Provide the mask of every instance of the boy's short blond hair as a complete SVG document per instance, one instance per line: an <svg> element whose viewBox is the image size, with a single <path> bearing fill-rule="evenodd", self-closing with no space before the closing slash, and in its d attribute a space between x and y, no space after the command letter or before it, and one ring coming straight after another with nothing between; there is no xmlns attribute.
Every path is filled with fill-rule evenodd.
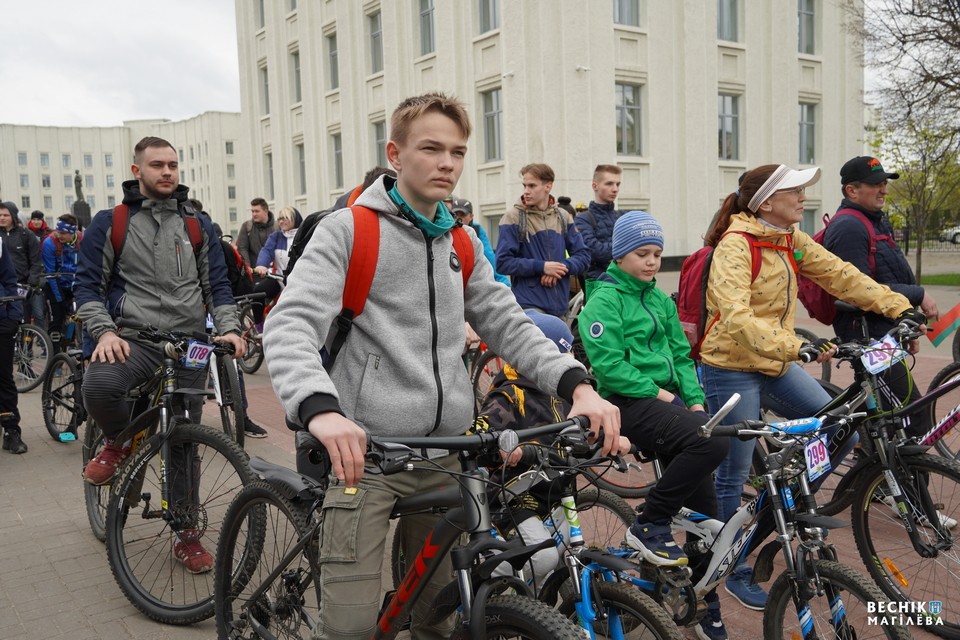
<svg viewBox="0 0 960 640"><path fill-rule="evenodd" d="M439 92L432 92L419 96L409 97L401 102L391 115L391 124L390 139L396 143L401 144L406 142L412 122L426 114L432 112L440 113L451 119L459 128L465 139L469 138L472 129L469 117L463 104L455 98Z"/></svg>
<svg viewBox="0 0 960 640"><path fill-rule="evenodd" d="M616 165L610 164L598 164L594 171L593 178L593 182L596 183L600 181L602 174L607 173L618 175L622 175L622 168Z"/></svg>

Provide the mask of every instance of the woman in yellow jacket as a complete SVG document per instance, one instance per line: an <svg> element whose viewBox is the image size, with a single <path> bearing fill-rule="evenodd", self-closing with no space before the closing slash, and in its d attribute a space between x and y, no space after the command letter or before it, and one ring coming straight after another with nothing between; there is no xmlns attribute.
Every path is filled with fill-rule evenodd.
<svg viewBox="0 0 960 640"><path fill-rule="evenodd" d="M797 306L797 274L802 274L838 298L890 318L906 316L922 323L923 315L913 309L907 299L863 274L858 268L841 260L794 226L802 220L806 188L819 180L820 168L797 171L783 165L768 165L749 170L744 176L739 189L727 197L705 241L714 248L706 298L709 322L701 350L703 382L709 409L715 412L735 391L743 397L725 422L759 418L761 401L789 419L809 417L830 400L829 396L797 362L803 342L794 334L794 318ZM754 442L731 439L729 454L716 471L719 519L725 521L739 508L742 486L747 481ZM748 608L763 610L767 594L751 581L751 569L743 563L727 580L726 589ZM820 362L832 356L836 349L825 339L817 342ZM754 258L761 262L755 279L751 279Z"/></svg>

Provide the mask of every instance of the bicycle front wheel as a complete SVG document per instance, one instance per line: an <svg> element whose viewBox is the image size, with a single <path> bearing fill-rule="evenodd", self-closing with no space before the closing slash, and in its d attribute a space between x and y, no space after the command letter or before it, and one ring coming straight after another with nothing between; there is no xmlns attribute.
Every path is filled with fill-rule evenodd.
<svg viewBox="0 0 960 640"><path fill-rule="evenodd" d="M611 492L591 487L578 490L576 497L577 510L584 542L588 545L604 549L621 547L626 531L636 520L636 511L620 497Z"/></svg>
<svg viewBox="0 0 960 640"><path fill-rule="evenodd" d="M541 602L517 595L502 595L488 599L485 609L485 615L487 626L485 638L492 640L512 639L541 640L584 640L583 630L566 618L557 610ZM461 640L465 640L470 637L466 630L458 628L452 637Z"/></svg>
<svg viewBox="0 0 960 640"><path fill-rule="evenodd" d="M217 551L214 582L216 626L219 638L239 639L244 638L257 639L266 637L308 639L316 625L319 614L319 589L316 539L308 541L298 550L294 550L309 532L308 516L266 482L255 482L242 490L233 501L224 518L223 531Z"/></svg>
<svg viewBox="0 0 960 640"><path fill-rule="evenodd" d="M930 408L930 425L936 425L955 410L960 404L960 386L956 388L946 392L931 403ZM955 460L960 458L960 429L953 427L936 442L934 446L937 452L944 457ZM931 381L927 391L928 394L943 385L955 383L960 376L960 362L952 362L938 372Z"/></svg>
<svg viewBox="0 0 960 640"><path fill-rule="evenodd" d="M214 613L212 559L210 552L215 550L219 541L227 508L237 494L255 479L242 449L225 435L208 427L178 422L169 438L170 460L162 460L159 435L149 438L123 466L113 482L106 523L108 561L119 586L130 602L150 618L166 624L188 624L208 618ZM163 477L172 497L168 504L163 504Z"/></svg>
<svg viewBox="0 0 960 640"><path fill-rule="evenodd" d="M262 346L262 338L256 328L253 315L252 305L248 303L241 308L239 314L241 326L241 334L246 344L246 352L243 358L240 359L238 363L242 371L247 374L252 374L256 373L262 364L264 358L264 354Z"/></svg>
<svg viewBox="0 0 960 640"><path fill-rule="evenodd" d="M246 422L246 417L240 385L236 360L227 356L215 356L215 363L219 387L218 396L219 409L224 433L242 447L244 443L244 429Z"/></svg>
<svg viewBox="0 0 960 640"><path fill-rule="evenodd" d="M793 599L798 586L793 578L785 572L780 575L770 588L763 619L764 640L770 640L808 637L827 638L855 638L862 640L881 638L892 640L909 640L912 634L902 625L873 623L872 617L880 617L880 613L868 613L868 603L885 602L886 598L878 588L863 576L847 566L827 560L817 560L814 567L823 588L818 590L812 585L813 598L800 603L803 613L799 613ZM834 627L839 623L845 625L846 632L843 627Z"/></svg>
<svg viewBox="0 0 960 640"><path fill-rule="evenodd" d="M596 618L591 626L596 638L628 638L632 640L682 640L684 636L663 607L633 585L616 582L593 581L592 586L592 605ZM559 609L572 620L577 623L578 618L574 602L566 600Z"/></svg>
<svg viewBox="0 0 960 640"><path fill-rule="evenodd" d="M54 441L63 442L76 438L78 427L83 417L84 412L81 395L81 376L75 355L60 353L53 358L43 381L41 401L44 423ZM73 438L63 435L70 434Z"/></svg>
<svg viewBox="0 0 960 640"><path fill-rule="evenodd" d="M852 529L857 548L870 575L888 597L895 600L928 602L944 599L946 594L960 592L960 549L954 537L960 513L960 464L937 456L921 454L904 458L907 478L897 477L906 500L906 506L921 542L936 550L936 556L924 558L916 551L889 495L887 482L879 463L865 470L852 510ZM930 631L951 630L956 635L960 630L960 614L945 607L942 615L945 624L927 627ZM932 511L939 522L933 522L925 515Z"/></svg>
<svg viewBox="0 0 960 640"><path fill-rule="evenodd" d="M97 540L104 542L106 538L106 517L110 496L110 485L97 486L84 482L83 484L86 509L91 529ZM82 462L84 469L88 462L98 454L103 444L103 434L94 420L90 419L85 424L82 452Z"/></svg>
<svg viewBox="0 0 960 640"><path fill-rule="evenodd" d="M20 394L31 391L42 383L55 352L50 337L43 329L31 324L21 324L16 337L14 355L14 377L17 390Z"/></svg>

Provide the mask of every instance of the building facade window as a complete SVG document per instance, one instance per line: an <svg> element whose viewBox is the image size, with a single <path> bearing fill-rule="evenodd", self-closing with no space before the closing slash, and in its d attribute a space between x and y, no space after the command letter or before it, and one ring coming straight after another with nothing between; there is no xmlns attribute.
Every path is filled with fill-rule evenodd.
<svg viewBox="0 0 960 640"><path fill-rule="evenodd" d="M298 1L296 0L288 0L288 8L291 12L296 10L298 6Z"/></svg>
<svg viewBox="0 0 960 640"><path fill-rule="evenodd" d="M381 12L378 11L368 16L371 63L371 73L376 73L383 70L383 52Z"/></svg>
<svg viewBox="0 0 960 640"><path fill-rule="evenodd" d="M268 115L270 111L269 84L269 74L266 66L261 66L258 70L259 80L261 111L261 115Z"/></svg>
<svg viewBox="0 0 960 640"><path fill-rule="evenodd" d="M106 187L110 188L114 188L115 184L115 179L113 174L110 174L106 175Z"/></svg>
<svg viewBox="0 0 960 640"><path fill-rule="evenodd" d="M51 188L51 178L49 174L43 174L41 177L41 184L42 188Z"/></svg>
<svg viewBox="0 0 960 640"><path fill-rule="evenodd" d="M615 24L640 27L639 14L639 0L613 0L613 19Z"/></svg>
<svg viewBox="0 0 960 640"><path fill-rule="evenodd" d="M70 211L74 202L74 197L72 196L67 195L64 200L67 211Z"/></svg>
<svg viewBox="0 0 960 640"><path fill-rule="evenodd" d="M116 197L110 194L107 198L107 207L112 208L116 206Z"/></svg>
<svg viewBox="0 0 960 640"><path fill-rule="evenodd" d="M256 11L256 27L258 30L265 28L265 0L257 0Z"/></svg>
<svg viewBox="0 0 960 640"><path fill-rule="evenodd" d="M334 90L339 88L339 73L337 35L334 33L325 37L327 50L328 68L329 89Z"/></svg>
<svg viewBox="0 0 960 640"><path fill-rule="evenodd" d="M234 153L234 142L232 141L226 141L225 144L225 155L233 155Z"/></svg>
<svg viewBox="0 0 960 640"><path fill-rule="evenodd" d="M73 177L68 174L63 174L63 184L64 188L73 188Z"/></svg>
<svg viewBox="0 0 960 640"><path fill-rule="evenodd" d="M814 164L816 161L816 139L815 135L816 125L816 104L804 103L799 103L799 162L802 164Z"/></svg>
<svg viewBox="0 0 960 640"><path fill-rule="evenodd" d="M274 189L274 182L273 159L272 153L268 152L264 154L264 168L267 186L267 198L273 200L275 196Z"/></svg>
<svg viewBox="0 0 960 640"><path fill-rule="evenodd" d="M71 154L65 152L62 156L62 164L63 168L70 168L72 163Z"/></svg>
<svg viewBox="0 0 960 640"><path fill-rule="evenodd" d="M178 159L180 163L184 163L184 153L182 148L179 148L177 152L178 154Z"/></svg>
<svg viewBox="0 0 960 640"><path fill-rule="evenodd" d="M238 218L238 212L236 207L230 207L228 210L228 218L230 222L236 222Z"/></svg>
<svg viewBox="0 0 960 640"><path fill-rule="evenodd" d="M799 53L812 55L816 52L815 37L816 34L815 23L816 16L815 11L815 0L798 0L798 22L799 26L798 41L798 49Z"/></svg>
<svg viewBox="0 0 960 640"><path fill-rule="evenodd" d="M340 133L331 135L331 139L334 161L333 165L334 175L333 174L335 188L343 188L343 164L342 137Z"/></svg>
<svg viewBox="0 0 960 640"><path fill-rule="evenodd" d="M292 76L292 98L294 103L301 102L302 98L301 73L300 62L300 53L298 49L290 53L290 60Z"/></svg>
<svg viewBox="0 0 960 640"><path fill-rule="evenodd" d="M49 153L43 152L39 155L40 161L40 167L49 167Z"/></svg>
<svg viewBox="0 0 960 640"><path fill-rule="evenodd" d="M738 8L739 3L738 0L717 0L717 38L721 40L734 42L738 41Z"/></svg>
<svg viewBox="0 0 960 640"><path fill-rule="evenodd" d="M87 174L84 181L86 190L87 189L93 189L94 187L94 176L92 175Z"/></svg>
<svg viewBox="0 0 960 640"><path fill-rule="evenodd" d="M641 86L617 83L615 92L616 110L616 127L617 155L642 155L641 118Z"/></svg>
<svg viewBox="0 0 960 640"><path fill-rule="evenodd" d="M227 179L231 179L235 178L235 166L233 163L229 163L226 165L226 169Z"/></svg>
<svg viewBox="0 0 960 640"><path fill-rule="evenodd" d="M433 0L420 0L419 7L420 43L420 51L421 55L426 55L435 51L434 14L434 4Z"/></svg>
<svg viewBox="0 0 960 640"><path fill-rule="evenodd" d="M86 153L83 156L83 164L85 168L93 168L93 158L92 154Z"/></svg>
<svg viewBox="0 0 960 640"><path fill-rule="evenodd" d="M295 158L297 169L297 195L303 195L306 193L306 174L305 151L304 144L300 143L295 145Z"/></svg>
<svg viewBox="0 0 960 640"><path fill-rule="evenodd" d="M194 148L191 144L188 148L189 156L191 161L195 160L194 152Z"/></svg>
<svg viewBox="0 0 960 640"><path fill-rule="evenodd" d="M18 165L22 167L27 166L28 162L28 156L27 152L18 152Z"/></svg>
<svg viewBox="0 0 960 640"><path fill-rule="evenodd" d="M480 20L480 34L485 33L499 28L499 0L479 0Z"/></svg>
<svg viewBox="0 0 960 640"><path fill-rule="evenodd" d="M43 196L43 205L45 210L49 210L53 208L52 200L52 196L46 195L47 196Z"/></svg>
<svg viewBox="0 0 960 640"><path fill-rule="evenodd" d="M29 195L22 195L21 198L21 208L25 209L29 209L31 206L31 200Z"/></svg>
<svg viewBox="0 0 960 640"><path fill-rule="evenodd" d="M236 187L233 185L231 185L227 187L227 196L228 200L235 200L236 198Z"/></svg>
<svg viewBox="0 0 960 640"><path fill-rule="evenodd" d="M385 167L389 166L387 162L386 151L387 138L385 121L379 121L373 123L375 162L376 166Z"/></svg>
<svg viewBox="0 0 960 640"><path fill-rule="evenodd" d="M105 153L104 156L104 163L105 167L113 167L113 157L112 153Z"/></svg>
<svg viewBox="0 0 960 640"><path fill-rule="evenodd" d="M20 174L19 179L20 189L29 189L29 178L28 174Z"/></svg>
<svg viewBox="0 0 960 640"><path fill-rule="evenodd" d="M502 91L500 87L480 94L483 111L484 161L490 161L503 160L502 145Z"/></svg>
<svg viewBox="0 0 960 640"><path fill-rule="evenodd" d="M85 199L92 211L96 211L96 200L94 195L85 195Z"/></svg>
<svg viewBox="0 0 960 640"><path fill-rule="evenodd" d="M718 94L718 129L719 143L718 158L728 160L739 160L739 121L740 117L739 110L740 96L724 94Z"/></svg>

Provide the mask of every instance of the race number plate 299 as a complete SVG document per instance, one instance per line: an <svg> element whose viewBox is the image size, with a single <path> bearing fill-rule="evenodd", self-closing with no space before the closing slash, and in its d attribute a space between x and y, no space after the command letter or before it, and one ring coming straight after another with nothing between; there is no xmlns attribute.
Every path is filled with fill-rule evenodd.
<svg viewBox="0 0 960 640"><path fill-rule="evenodd" d="M823 475L831 470L831 465L827 447L827 438L826 434L822 434L817 438L805 444L805 454L808 478L811 482Z"/></svg>
<svg viewBox="0 0 960 640"><path fill-rule="evenodd" d="M186 353L181 360L181 365L186 368L193 369L203 369L206 365L214 349L213 345L191 340Z"/></svg>

